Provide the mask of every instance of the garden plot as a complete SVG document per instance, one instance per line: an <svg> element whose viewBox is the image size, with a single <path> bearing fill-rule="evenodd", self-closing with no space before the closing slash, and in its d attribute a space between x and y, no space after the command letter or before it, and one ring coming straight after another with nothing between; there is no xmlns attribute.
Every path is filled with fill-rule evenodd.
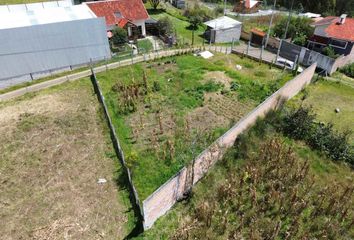
<svg viewBox="0 0 354 240"><path fill-rule="evenodd" d="M210 61L189 55L185 55L152 62L138 64L97 74L102 89L128 164L132 171L132 178L139 194L140 200L144 200L162 184L188 163L253 108L280 87L290 76L278 70L271 70L275 72L272 78L258 77L251 70L246 73L235 70L235 64L259 64L250 60L241 59L235 56L225 57L218 55ZM263 69L268 70L264 65L258 65Z"/></svg>

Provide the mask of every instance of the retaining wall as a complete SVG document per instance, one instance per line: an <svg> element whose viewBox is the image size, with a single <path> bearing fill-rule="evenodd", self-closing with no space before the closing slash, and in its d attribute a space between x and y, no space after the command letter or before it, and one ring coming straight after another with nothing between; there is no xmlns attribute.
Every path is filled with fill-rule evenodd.
<svg viewBox="0 0 354 240"><path fill-rule="evenodd" d="M310 83L316 68L316 62L300 74L285 85L238 122L238 123L201 153L190 165L183 168L173 177L159 188L145 200L143 202L144 229L148 229L151 228L155 221L169 210L175 203L183 198L184 194L190 190L191 186L197 183L207 172L213 165L216 162L222 158L226 150L232 146L238 135L247 129L255 123L257 119L266 115L266 113L277 108L281 102L290 99L303 89L306 85Z"/></svg>

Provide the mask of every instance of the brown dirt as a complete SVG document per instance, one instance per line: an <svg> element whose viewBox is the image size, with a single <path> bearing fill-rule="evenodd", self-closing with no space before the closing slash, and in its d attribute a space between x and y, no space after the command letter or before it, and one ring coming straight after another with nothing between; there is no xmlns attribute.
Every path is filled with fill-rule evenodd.
<svg viewBox="0 0 354 240"><path fill-rule="evenodd" d="M147 113L142 107L138 111L130 115L126 120L128 124L132 129L133 133L132 135L133 137L132 141L138 145L144 148L151 145L152 138L158 139L159 137L166 136L173 136L176 128L176 124L177 118L175 114L171 111L167 109L161 109L159 113ZM159 118L161 118L162 132L161 131Z"/></svg>
<svg viewBox="0 0 354 240"><path fill-rule="evenodd" d="M214 72L209 72L205 74L204 79L206 81L212 80L213 81L217 83L221 83L222 84L226 87L229 88L232 81L233 80L224 73L226 72L218 71L212 71Z"/></svg>
<svg viewBox="0 0 354 240"><path fill-rule="evenodd" d="M214 112L210 110L208 106L203 106L205 107L201 107L194 109L194 111L188 114L187 117L188 120L191 128L201 131L211 130L220 127L224 127L229 125L230 121L226 118L223 116L219 116Z"/></svg>
<svg viewBox="0 0 354 240"><path fill-rule="evenodd" d="M205 97L205 105L218 116L222 116L232 122L236 122L242 118L246 114L254 108L254 104L251 102L247 102L247 103L236 100L237 96L225 96L219 93L208 93Z"/></svg>
<svg viewBox="0 0 354 240"><path fill-rule="evenodd" d="M83 85L82 81L68 84L41 92L31 99L15 100L0 106L0 213L0 239L122 239L127 233L128 207L123 203L126 194L125 190L117 190L116 181L117 159L108 157L114 155L104 122L98 118L99 105L92 92L88 79ZM108 182L102 185L97 184L98 178L106 178Z"/></svg>

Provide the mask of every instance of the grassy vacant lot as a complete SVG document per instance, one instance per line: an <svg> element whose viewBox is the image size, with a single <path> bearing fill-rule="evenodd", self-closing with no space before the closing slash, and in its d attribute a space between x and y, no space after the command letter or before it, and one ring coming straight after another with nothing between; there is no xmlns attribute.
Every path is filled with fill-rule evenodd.
<svg viewBox="0 0 354 240"><path fill-rule="evenodd" d="M179 203L166 215L157 221L154 227L136 239L316 239L352 239L354 235L353 221L354 211L354 201L353 186L354 174L352 170L343 164L336 164L319 153L312 150L301 142L296 142L286 138L270 129L264 131L264 124L260 124L260 128L255 128L241 138L235 146L194 189L192 196L188 201Z"/></svg>
<svg viewBox="0 0 354 240"><path fill-rule="evenodd" d="M69 83L10 101L0 103L0 227L0 239L122 239L127 235L134 225L134 220L127 192L122 186L121 179L121 170L110 140L107 127L97 100L92 90L90 80L84 79L76 82ZM106 178L108 183L102 184L96 183L99 178Z"/></svg>
<svg viewBox="0 0 354 240"><path fill-rule="evenodd" d="M146 3L146 7L149 14L152 19L158 20L164 17L166 17L170 18L176 31L177 37L181 44L187 44L185 43L191 44L192 42L192 31L188 29L189 25L190 25L186 17L183 16L181 10L174 8L168 6L170 5L166 5L165 4L163 8L158 8L157 10L153 10L148 3L147 5ZM201 45L205 40L202 36L206 29L206 27L204 26L199 26L198 30L195 31L195 37L194 44L197 45Z"/></svg>
<svg viewBox="0 0 354 240"><path fill-rule="evenodd" d="M306 106L312 106L319 120L325 122L334 124L334 128L340 131L346 131L348 130L354 132L354 126L353 122L354 116L354 84L354 80L346 77L342 74L337 73L332 77L329 80L323 79L309 86L306 91L296 97L293 103L297 104L301 104L304 97L303 104ZM351 134L351 141L354 145L354 134ZM334 112L336 108L340 109L339 113Z"/></svg>
<svg viewBox="0 0 354 240"><path fill-rule="evenodd" d="M241 59L235 55L217 55L209 61L189 55L165 59L151 63L143 63L98 74L97 76L102 88L128 163L132 170L133 180L142 201L163 183L175 174L181 168L232 125L259 103L281 86L291 76L276 69L269 70L266 65L262 65L247 59ZM236 70L236 64L243 66L241 71Z"/></svg>

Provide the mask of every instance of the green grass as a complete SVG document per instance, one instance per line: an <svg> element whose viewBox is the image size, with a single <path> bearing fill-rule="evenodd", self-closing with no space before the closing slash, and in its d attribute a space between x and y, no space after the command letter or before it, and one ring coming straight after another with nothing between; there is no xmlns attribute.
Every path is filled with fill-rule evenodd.
<svg viewBox="0 0 354 240"><path fill-rule="evenodd" d="M148 39L142 39L144 40L139 40L137 43L137 45L138 49L142 49L143 52L149 52L153 50L153 46L150 40Z"/></svg>
<svg viewBox="0 0 354 240"><path fill-rule="evenodd" d="M188 29L189 25L190 25L186 17L185 17L181 14L181 10L179 10L175 8L166 7L165 9L158 8L157 10L153 10L149 5L150 4L146 4L147 10L151 18L158 20L164 17L168 17L172 22L174 27L180 44L191 44L192 42L192 31ZM202 36L206 29L206 26L203 25L198 27L198 28L195 32L194 44L197 45L201 45L207 41L202 37Z"/></svg>
<svg viewBox="0 0 354 240"><path fill-rule="evenodd" d="M218 54L209 61L189 55L171 58L152 63L142 63L98 74L97 77L102 87L108 107L118 134L128 164L132 169L134 183L142 201L158 187L173 175L214 140L229 128L231 122L223 124L218 127L212 127L205 132L206 137L199 140L197 129L190 130L190 137L185 135L186 123L186 116L205 104L204 94L208 92L219 92L224 89L224 97L233 101L253 106L262 101L291 77L287 74L275 69L268 75L266 65L261 65L248 59L241 59L235 55L226 56ZM137 101L137 112L131 113L122 111L122 93L111 89L117 83L128 85L143 83L143 71L146 71L149 93ZM142 125L153 125L156 132L160 131L157 122L156 112L160 112L164 119L175 118L174 122L176 126L173 133L158 135L159 149L156 157L156 151L152 149L151 143L146 146L140 146L139 141L151 141L152 130L147 127L142 127L139 118L144 120ZM217 71L224 72L226 76L239 84L240 88L231 91L226 87L214 82L204 80L204 74ZM259 67L256 71L265 71L260 78L255 75L255 69L245 69L244 72L234 70L235 63L244 64L248 63ZM172 160L167 156L169 152L167 143L168 139L174 143L175 156ZM158 92L152 90L154 84L158 84L160 88ZM189 141L198 140L192 149ZM164 64L166 61L176 61L176 64ZM239 109L245 113L251 109ZM133 132L132 125L135 125L134 129L139 133ZM235 116L236 120L243 116Z"/></svg>
<svg viewBox="0 0 354 240"><path fill-rule="evenodd" d="M328 123L334 123L334 128L340 131L346 131L348 130L354 132L354 126L353 122L354 116L354 88L344 83L340 82L340 78L337 82L332 81L320 80L314 84L308 87L306 91L296 97L290 104L300 104L305 93L307 97L303 102L306 106L311 106L316 114L318 120ZM350 140L353 145L354 143L354 138L352 133ZM339 113L334 112L336 108L340 109Z"/></svg>

